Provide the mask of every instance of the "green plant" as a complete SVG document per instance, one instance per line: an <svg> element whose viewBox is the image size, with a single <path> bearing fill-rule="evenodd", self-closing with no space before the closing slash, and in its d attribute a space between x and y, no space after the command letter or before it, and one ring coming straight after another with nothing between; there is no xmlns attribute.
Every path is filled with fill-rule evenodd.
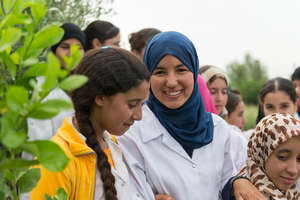
<svg viewBox="0 0 300 200"><path fill-rule="evenodd" d="M246 130L250 129L254 129L256 125L256 119L258 111L258 105L246 105L245 114L246 119L248 120L247 124L246 124L244 129Z"/></svg>
<svg viewBox="0 0 300 200"><path fill-rule="evenodd" d="M65 90L70 90L80 86L86 82L88 78L81 76L68 76L71 69L78 64L81 56L78 50L74 45L72 48L72 56L64 58L67 65L66 69L62 69L58 60L55 55L51 52L47 54L45 61L40 61L39 57L45 49L60 41L63 35L63 30L59 27L60 23L53 23L39 29L39 24L46 13L46 5L44 0L0 0L1 4L0 15L0 71L1 75L0 84L0 199L19 199L20 194L31 191L36 185L40 177L40 170L31 166L39 164L51 171L62 171L68 162L68 159L58 145L50 141L28 141L27 134L27 118L47 119L56 115L61 111L72 108L72 103L59 99L44 101L43 100L54 88L59 87ZM22 160L21 155L24 151L34 155L37 159L29 160ZM44 77L44 83L38 84L36 77ZM58 197L61 196L59 191Z"/></svg>

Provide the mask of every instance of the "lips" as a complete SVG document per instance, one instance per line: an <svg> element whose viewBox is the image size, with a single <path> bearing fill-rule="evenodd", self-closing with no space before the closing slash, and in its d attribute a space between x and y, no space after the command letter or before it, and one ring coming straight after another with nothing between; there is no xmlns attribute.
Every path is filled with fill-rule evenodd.
<svg viewBox="0 0 300 200"><path fill-rule="evenodd" d="M281 176L282 181L286 184L289 185L290 185L294 184L296 180L294 178L290 178L284 177Z"/></svg>
<svg viewBox="0 0 300 200"><path fill-rule="evenodd" d="M133 125L134 122L130 123L124 123L124 125L129 127Z"/></svg>
<svg viewBox="0 0 300 200"><path fill-rule="evenodd" d="M176 98L182 94L182 90L179 90L175 91L166 91L164 92L167 97L172 98Z"/></svg>

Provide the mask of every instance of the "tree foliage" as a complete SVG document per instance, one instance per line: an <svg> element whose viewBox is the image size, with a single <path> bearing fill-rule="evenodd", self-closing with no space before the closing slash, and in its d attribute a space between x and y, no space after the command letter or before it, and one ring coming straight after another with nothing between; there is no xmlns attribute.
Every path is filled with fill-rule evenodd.
<svg viewBox="0 0 300 200"><path fill-rule="evenodd" d="M93 19L98 18L102 15L112 14L113 12L111 7L113 0L56 0L46 0L47 4L47 8L48 12L42 24L49 24L49 22L58 21L63 23L67 22L71 22L83 28Z"/></svg>
<svg viewBox="0 0 300 200"><path fill-rule="evenodd" d="M257 104L258 102L258 94L262 86L268 78L266 68L264 65L262 65L260 61L251 57L251 55L247 54L246 54L243 62L241 63L237 62L233 62L228 65L227 68L227 72L229 76L231 82L231 86L235 89L241 90L240 91L244 100L247 104Z"/></svg>
<svg viewBox="0 0 300 200"><path fill-rule="evenodd" d="M57 87L64 89L74 89L73 81L77 83L76 88L87 81L87 77L77 76L67 76L73 67L77 65L81 58L81 55L77 46L73 46L71 50L71 57L65 57L66 69L62 69L58 60L54 54L50 51L46 56L45 62L38 59L44 50L60 41L63 35L63 29L59 28L60 23L50 23L43 27L39 25L46 13L46 5L44 0L0 0L0 73L1 77L0 82L0 199L19 199L20 194L30 191L35 187L40 177L40 169L30 167L39 164L51 171L62 171L69 161L64 153L57 144L47 140L29 141L27 135L27 118L47 119L52 117L64 110L72 108L72 103L61 99L43 100L51 91ZM37 159L29 160L23 160L20 155L24 152L32 154ZM38 84L37 77L44 77L44 83ZM59 189L58 196L63 196Z"/></svg>

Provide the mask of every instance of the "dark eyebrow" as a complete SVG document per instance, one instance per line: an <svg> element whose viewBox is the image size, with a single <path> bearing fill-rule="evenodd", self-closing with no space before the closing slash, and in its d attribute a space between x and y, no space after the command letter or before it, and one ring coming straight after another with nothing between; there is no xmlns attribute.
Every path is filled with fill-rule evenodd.
<svg viewBox="0 0 300 200"><path fill-rule="evenodd" d="M182 63L177 65L176 64L175 68L182 67L182 66L187 67ZM153 70L160 69L164 69L164 67L162 66L158 66Z"/></svg>
<svg viewBox="0 0 300 200"><path fill-rule="evenodd" d="M142 99L137 98L135 99L129 99L128 102L138 102L142 100Z"/></svg>
<svg viewBox="0 0 300 200"><path fill-rule="evenodd" d="M279 148L278 153L289 153L292 152L288 149L280 149Z"/></svg>

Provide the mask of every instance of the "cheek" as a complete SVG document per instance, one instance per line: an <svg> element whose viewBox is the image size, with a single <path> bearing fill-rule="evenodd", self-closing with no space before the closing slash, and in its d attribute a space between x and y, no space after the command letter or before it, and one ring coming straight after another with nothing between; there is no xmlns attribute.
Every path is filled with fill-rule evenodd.
<svg viewBox="0 0 300 200"><path fill-rule="evenodd" d="M153 93L156 93L160 88L160 86L161 88L163 84L163 80L159 78L152 76L150 80L151 89Z"/></svg>

